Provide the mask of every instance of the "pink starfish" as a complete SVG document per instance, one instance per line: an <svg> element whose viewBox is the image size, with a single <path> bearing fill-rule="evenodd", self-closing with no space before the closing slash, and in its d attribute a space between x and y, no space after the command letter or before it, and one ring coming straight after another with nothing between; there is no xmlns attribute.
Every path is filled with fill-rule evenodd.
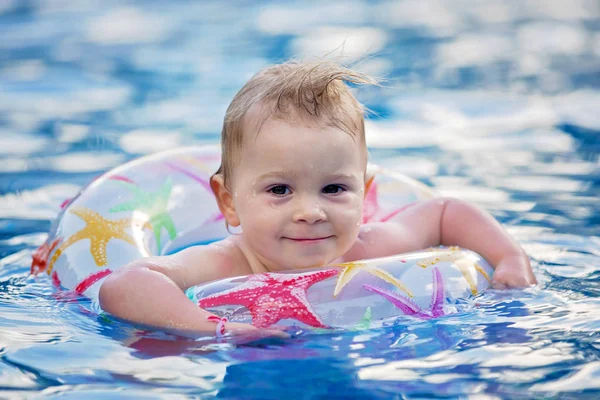
<svg viewBox="0 0 600 400"><path fill-rule="evenodd" d="M381 216L376 217L381 210L381 208L378 202L377 189L377 185L374 181L374 177L371 177L367 182L365 186L365 194L363 208L363 223L374 222L386 222L401 212L415 204L413 203L395 208L389 212Z"/></svg>
<svg viewBox="0 0 600 400"><path fill-rule="evenodd" d="M262 328L270 326L283 319L292 318L313 327L327 328L315 313L307 299L306 292L313 284L338 274L338 270L332 269L318 271L301 274L288 274L268 273L249 276L245 282L238 287L203 298L198 303L200 307L205 308L226 305L242 305L250 311L253 325Z"/></svg>
<svg viewBox="0 0 600 400"><path fill-rule="evenodd" d="M212 193L212 189L210 187L210 182L196 174L191 171L176 164L171 162L165 162L164 164L168 167L183 174L187 176L198 183L206 189L210 193Z"/></svg>
<svg viewBox="0 0 600 400"><path fill-rule="evenodd" d="M105 175L99 175L95 177L89 182L89 183L80 190L80 193L92 183L94 182L101 177L106 176L106 179L117 180L123 181L126 182L133 183L130 179L124 176L120 175L113 175L109 176ZM65 199L60 205L61 210L65 208L69 205L70 205L72 201L76 199L78 195L74 196L75 197Z"/></svg>
<svg viewBox="0 0 600 400"><path fill-rule="evenodd" d="M367 284L362 286L369 291L379 294L388 300L403 312L404 314L416 317L422 319L427 319L436 318L445 315L443 308L445 296L444 290L443 279L441 273L437 267L432 267L433 277L433 283L431 307L430 311L424 310L408 298L396 293Z"/></svg>

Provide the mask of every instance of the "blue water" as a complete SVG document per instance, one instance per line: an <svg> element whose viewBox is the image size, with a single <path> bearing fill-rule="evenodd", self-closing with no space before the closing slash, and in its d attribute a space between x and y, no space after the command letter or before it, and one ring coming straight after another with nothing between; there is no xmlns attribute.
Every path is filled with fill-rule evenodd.
<svg viewBox="0 0 600 400"><path fill-rule="evenodd" d="M0 10L0 398L56 397L77 399L213 397L230 398L465 398L473 394L494 398L600 398L600 54L600 7L597 1L468 1L448 0L254 3L250 2L124 1L2 0ZM386 79L384 87L362 90L357 95L373 112L366 127L372 160L431 184L444 194L472 201L491 211L522 244L532 259L540 284L533 289L486 293L473 300L472 311L431 321L404 320L393 327L358 332L302 333L294 339L241 345L181 340L154 332L145 332L96 314L87 299L64 296L54 290L47 277L28 277L31 252L42 243L61 202L98 174L136 156L176 146L217 142L226 104L246 80L261 67L290 57L321 56L329 52L350 61L362 58L360 69Z"/></svg>

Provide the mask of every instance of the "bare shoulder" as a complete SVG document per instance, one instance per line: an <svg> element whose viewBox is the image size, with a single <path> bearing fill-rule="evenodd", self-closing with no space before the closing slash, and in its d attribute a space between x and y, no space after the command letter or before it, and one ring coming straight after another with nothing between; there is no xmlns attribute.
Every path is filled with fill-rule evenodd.
<svg viewBox="0 0 600 400"><path fill-rule="evenodd" d="M376 222L364 224L353 247L343 256L344 261L382 257L421 250L439 244L439 219L440 201L436 199L414 204L387 222Z"/></svg>
<svg viewBox="0 0 600 400"><path fill-rule="evenodd" d="M233 238L226 238L226 239L206 245L193 246L169 256L156 257L151 260L154 261L170 270L171 271L160 271L171 277L183 289L203 283L229 277L247 274L249 269L247 261L236 242Z"/></svg>
<svg viewBox="0 0 600 400"><path fill-rule="evenodd" d="M409 251L410 246L407 246L406 233L405 227L401 224L393 222L376 222L374 223L368 223L363 225L353 246L343 257L344 262L382 257L398 254Z"/></svg>

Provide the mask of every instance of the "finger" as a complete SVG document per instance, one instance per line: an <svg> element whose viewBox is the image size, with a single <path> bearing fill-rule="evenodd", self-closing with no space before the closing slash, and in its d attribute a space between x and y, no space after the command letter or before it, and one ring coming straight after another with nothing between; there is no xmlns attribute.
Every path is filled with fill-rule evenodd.
<svg viewBox="0 0 600 400"><path fill-rule="evenodd" d="M532 270L530 270L529 273L529 281L530 285L536 285L538 282L536 277Z"/></svg>
<svg viewBox="0 0 600 400"><path fill-rule="evenodd" d="M508 287L505 283L493 280L491 284L492 288L498 290L504 290L508 289Z"/></svg>
<svg viewBox="0 0 600 400"><path fill-rule="evenodd" d="M265 330L266 335L270 337L275 337L279 338L286 339L290 338L292 336L290 334L284 331L277 329L267 329L269 330Z"/></svg>

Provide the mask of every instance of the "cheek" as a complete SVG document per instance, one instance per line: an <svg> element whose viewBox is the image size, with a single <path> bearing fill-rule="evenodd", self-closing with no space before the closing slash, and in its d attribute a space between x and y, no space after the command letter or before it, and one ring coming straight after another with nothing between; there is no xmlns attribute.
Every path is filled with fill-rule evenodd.
<svg viewBox="0 0 600 400"><path fill-rule="evenodd" d="M258 196L252 196L239 203L238 212L242 224L249 224L252 228L260 230L264 229L265 225L264 221L269 221L273 224L276 223L277 219L281 217L283 210L273 202Z"/></svg>
<svg viewBox="0 0 600 400"><path fill-rule="evenodd" d="M351 199L347 203L338 205L335 206L335 216L340 222L349 227L351 226L355 226L358 228L362 220L362 201L359 197Z"/></svg>

